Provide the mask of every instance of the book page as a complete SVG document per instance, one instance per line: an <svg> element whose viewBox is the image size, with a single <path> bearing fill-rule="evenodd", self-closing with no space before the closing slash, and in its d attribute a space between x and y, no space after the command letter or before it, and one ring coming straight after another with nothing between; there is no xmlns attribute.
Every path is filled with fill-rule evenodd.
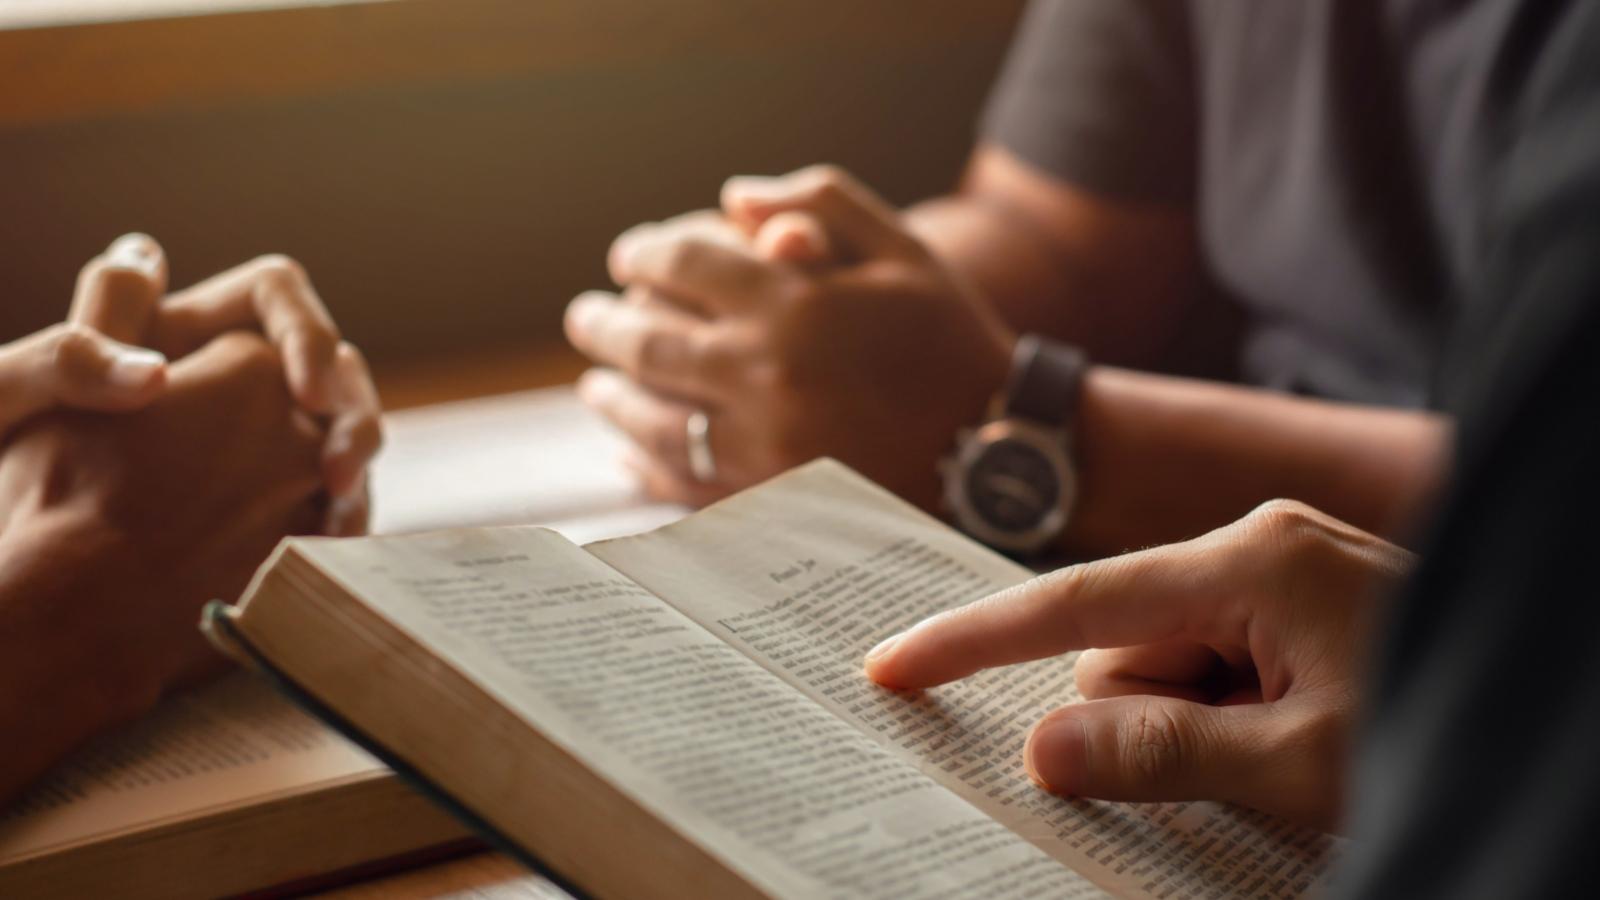
<svg viewBox="0 0 1600 900"><path fill-rule="evenodd" d="M386 767L277 695L272 688L249 673L235 673L214 684L168 698L148 716L87 745L0 809L0 864L126 831L190 818L266 798L354 780L389 777Z"/></svg>
<svg viewBox="0 0 1600 900"><path fill-rule="evenodd" d="M527 528L462 531L354 542L298 541L298 551L546 736L754 883L776 896L943 897L1098 896L1097 889L619 573L549 530ZM520 777L509 759L506 772L482 772L485 782Z"/></svg>
<svg viewBox="0 0 1600 900"><path fill-rule="evenodd" d="M933 614L1021 582L1033 574L893 497L837 463L817 462L650 534L605 542L588 548L879 742L917 761L922 769L1051 854L1118 893L1171 898L1212 896L1219 888L1236 897L1291 897L1309 891L1331 863L1330 838L1257 813L1217 804L1121 804L1056 798L1032 786L1023 769L1022 750L1029 727L1051 708L1077 701L1070 656L988 671L918 695L895 693L869 683L861 673L862 658L877 642Z"/></svg>

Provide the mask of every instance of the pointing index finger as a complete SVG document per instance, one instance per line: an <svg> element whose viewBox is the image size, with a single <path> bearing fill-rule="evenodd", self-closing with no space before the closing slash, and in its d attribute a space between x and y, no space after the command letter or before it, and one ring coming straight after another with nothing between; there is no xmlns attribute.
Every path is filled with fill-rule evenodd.
<svg viewBox="0 0 1600 900"><path fill-rule="evenodd" d="M1226 529L1200 539L1065 568L1034 579L971 604L935 616L882 643L865 659L865 675L881 685L902 689L928 687L953 681L987 668L1035 660L1075 650L1145 644L1184 635L1199 636L1215 634L1227 626L1221 607L1232 595L1227 583L1235 580L1236 540L1222 538Z"/></svg>

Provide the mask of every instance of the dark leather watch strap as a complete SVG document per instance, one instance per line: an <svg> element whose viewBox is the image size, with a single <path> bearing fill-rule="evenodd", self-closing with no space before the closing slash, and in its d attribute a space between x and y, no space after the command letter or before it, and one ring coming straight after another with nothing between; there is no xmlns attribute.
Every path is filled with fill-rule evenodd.
<svg viewBox="0 0 1600 900"><path fill-rule="evenodd" d="M1026 334L1019 338L1014 354L1012 369L1005 394L1004 409L1005 416L1027 419L1055 427L1067 427L1075 416L1081 382L1089 363L1086 354L1076 347L1046 339L1033 334Z"/></svg>

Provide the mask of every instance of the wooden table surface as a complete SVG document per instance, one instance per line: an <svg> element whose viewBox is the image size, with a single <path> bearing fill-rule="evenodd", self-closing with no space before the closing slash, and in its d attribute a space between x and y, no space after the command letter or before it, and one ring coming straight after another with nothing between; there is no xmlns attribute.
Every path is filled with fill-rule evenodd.
<svg viewBox="0 0 1600 900"><path fill-rule="evenodd" d="M544 340L481 348L473 352L423 360L408 360L375 365L373 374L386 411L404 410L468 399L506 394L518 391L570 384L588 367L587 360L562 341Z"/></svg>

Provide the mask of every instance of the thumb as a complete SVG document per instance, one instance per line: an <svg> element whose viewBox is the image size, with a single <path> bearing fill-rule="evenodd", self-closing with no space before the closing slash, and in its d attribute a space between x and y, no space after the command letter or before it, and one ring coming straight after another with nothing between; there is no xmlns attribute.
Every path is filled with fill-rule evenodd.
<svg viewBox="0 0 1600 900"><path fill-rule="evenodd" d="M100 411L129 411L141 408L159 396L166 383L167 358L155 351L120 343L91 329L67 325L59 325L0 348L0 428L9 428L29 416L57 406Z"/></svg>
<svg viewBox="0 0 1600 900"><path fill-rule="evenodd" d="M1043 717L1030 734L1024 752L1028 775L1045 790L1062 795L1132 802L1211 800L1232 802L1304 819L1290 788L1297 760L1291 755L1274 753L1272 708L1261 704L1220 707L1166 697L1129 696L1087 702L1058 709Z"/></svg>
<svg viewBox="0 0 1600 900"><path fill-rule="evenodd" d="M810 215L838 245L837 249L844 255L862 258L885 256L912 256L921 254L922 246L903 226L895 209L850 175L833 166L813 166L785 176L773 177L740 176L727 180L722 191L722 204L727 215L747 231L758 232L762 224L781 213L800 212Z"/></svg>
<svg viewBox="0 0 1600 900"><path fill-rule="evenodd" d="M168 273L166 258L159 244L146 235L134 233L120 237L102 254L86 265L80 273L68 318L71 323L87 327L118 340L139 341L145 337L166 289Z"/></svg>

